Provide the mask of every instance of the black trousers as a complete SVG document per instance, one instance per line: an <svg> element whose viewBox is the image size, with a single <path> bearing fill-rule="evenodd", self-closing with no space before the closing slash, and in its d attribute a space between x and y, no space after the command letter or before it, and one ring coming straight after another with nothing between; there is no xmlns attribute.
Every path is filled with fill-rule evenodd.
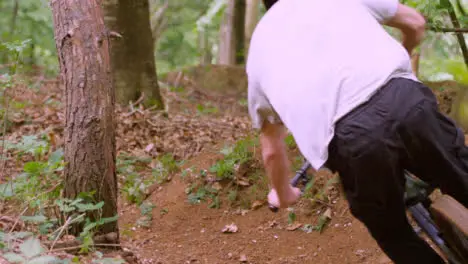
<svg viewBox="0 0 468 264"><path fill-rule="evenodd" d="M329 146L329 158L326 165L331 170L339 173L350 208L351 213L364 224L383 251L397 264L424 263L424 264L445 263L414 231L407 219L404 202L405 180L403 171L407 170L431 185L450 195L468 208L468 148L465 144L463 132L447 117L439 111L435 97L431 90L422 84L408 79L395 78L385 85L366 103L358 107L338 121L335 128L335 135Z"/></svg>

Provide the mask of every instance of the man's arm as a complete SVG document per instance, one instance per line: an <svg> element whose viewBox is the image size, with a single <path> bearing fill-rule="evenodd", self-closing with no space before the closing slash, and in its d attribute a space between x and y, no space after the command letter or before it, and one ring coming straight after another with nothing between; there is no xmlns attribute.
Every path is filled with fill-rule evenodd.
<svg viewBox="0 0 468 264"><path fill-rule="evenodd" d="M265 169L272 185L272 190L268 197L270 204L271 204L279 208L284 208L289 206L296 202L300 195L300 190L291 186L289 182L290 164L287 154L287 149L284 140L287 133L285 127L281 124L272 124L268 122L265 122L262 127L260 136L260 140L262 152L262 157Z"/></svg>
<svg viewBox="0 0 468 264"><path fill-rule="evenodd" d="M403 35L402 44L411 56L413 49L419 45L423 38L425 33L425 20L423 16L416 10L412 8L402 4L398 4L397 10L394 16L388 20L385 21L384 24L393 27L400 29Z"/></svg>
<svg viewBox="0 0 468 264"><path fill-rule="evenodd" d="M418 11L408 6L402 4L397 0L360 0L368 9L377 20L382 24L400 29L403 35L403 45L410 55L415 47L417 47L424 37L425 27L425 19Z"/></svg>

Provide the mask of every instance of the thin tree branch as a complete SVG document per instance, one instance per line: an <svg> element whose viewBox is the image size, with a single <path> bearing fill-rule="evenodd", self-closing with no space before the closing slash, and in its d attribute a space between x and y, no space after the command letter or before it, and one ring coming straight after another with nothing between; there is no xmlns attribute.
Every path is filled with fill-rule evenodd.
<svg viewBox="0 0 468 264"><path fill-rule="evenodd" d="M458 41L461 49L465 64L468 68L468 50L463 33L457 32L456 35ZM448 12L454 28L460 29L461 28L460 23L456 15L455 10L455 9L449 0L444 0L448 2L447 4L449 7Z"/></svg>
<svg viewBox="0 0 468 264"><path fill-rule="evenodd" d="M468 28L440 28L431 26L427 28L428 30L436 32L449 33L468 33Z"/></svg>

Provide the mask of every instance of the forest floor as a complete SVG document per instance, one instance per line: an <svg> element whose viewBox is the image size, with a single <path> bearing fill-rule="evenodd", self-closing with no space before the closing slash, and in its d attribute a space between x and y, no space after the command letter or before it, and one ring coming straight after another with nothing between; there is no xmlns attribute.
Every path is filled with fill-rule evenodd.
<svg viewBox="0 0 468 264"><path fill-rule="evenodd" d="M142 108L138 103L118 108L117 128L118 174L120 192L119 203L119 223L121 243L125 250L108 254L122 257L129 263L327 263L333 264L358 263L383 264L391 262L380 250L363 225L351 216L335 176L324 170L314 175L314 183L294 208L273 214L266 205L267 183L259 158L258 142L247 115L246 96L246 80L242 68L214 67L197 67L181 72L171 73L161 78L161 90L166 102L166 113L161 113ZM61 90L56 80L38 80L28 85L17 85L11 91L12 101L7 142L19 142L24 135L41 135L47 138L52 151L63 147L64 110ZM452 82L430 84L436 93L443 110L449 111L456 87ZM23 164L33 158L27 156L20 159L13 159L17 153L9 149L4 177L0 177L0 183L7 181L6 175L15 175L23 171ZM1 215L17 220L19 215L33 212L19 210L16 202L10 201L0 207L0 229L2 225ZM302 160L293 141L289 137L290 158L296 170L301 164ZM90 257L83 255L79 263L91 263Z"/></svg>

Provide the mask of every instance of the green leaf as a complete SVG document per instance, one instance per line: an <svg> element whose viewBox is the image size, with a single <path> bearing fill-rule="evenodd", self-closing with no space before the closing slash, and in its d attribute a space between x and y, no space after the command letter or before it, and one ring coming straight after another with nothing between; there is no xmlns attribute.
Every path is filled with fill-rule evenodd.
<svg viewBox="0 0 468 264"><path fill-rule="evenodd" d="M70 203L70 206L74 206L82 202L84 200L82 198L78 198L74 200Z"/></svg>
<svg viewBox="0 0 468 264"><path fill-rule="evenodd" d="M9 198L14 196L15 192L14 193L15 188L15 184L13 182L9 182L9 183L0 184L0 197L5 198Z"/></svg>
<svg viewBox="0 0 468 264"><path fill-rule="evenodd" d="M88 234L90 230L91 230L97 226L98 226L98 223L97 222L93 222L85 226L82 232L82 234Z"/></svg>
<svg viewBox="0 0 468 264"><path fill-rule="evenodd" d="M294 212L290 212L288 215L288 223L291 224L295 222L296 218L296 214Z"/></svg>
<svg viewBox="0 0 468 264"><path fill-rule="evenodd" d="M103 207L104 203L103 201L100 202L94 205L92 204L76 204L76 206L80 212L91 211L97 210Z"/></svg>
<svg viewBox="0 0 468 264"><path fill-rule="evenodd" d="M445 9L451 9L452 7L450 0L441 0L439 4L439 7Z"/></svg>
<svg viewBox="0 0 468 264"><path fill-rule="evenodd" d="M107 223L114 222L118 220L118 215L116 215L112 217L102 218L98 221L99 226L100 225L103 225Z"/></svg>
<svg viewBox="0 0 468 264"><path fill-rule="evenodd" d="M36 215L34 216L21 216L21 219L24 221L30 222L41 223L45 222L47 219L48 218L42 215Z"/></svg>
<svg viewBox="0 0 468 264"><path fill-rule="evenodd" d="M24 171L30 174L35 175L40 174L46 166L47 165L41 162L31 161L32 162L27 162L24 166Z"/></svg>
<svg viewBox="0 0 468 264"><path fill-rule="evenodd" d="M2 255L4 256L1 256L10 262L13 263L21 263L21 264L25 263L26 260L22 256L15 253L9 252Z"/></svg>
<svg viewBox="0 0 468 264"><path fill-rule="evenodd" d="M92 263L95 264L120 264L127 263L124 260L116 258L101 258L103 259L93 260Z"/></svg>
<svg viewBox="0 0 468 264"><path fill-rule="evenodd" d="M60 148L52 153L49 157L48 163L52 166L61 162L63 159L64 154L63 149Z"/></svg>
<svg viewBox="0 0 468 264"><path fill-rule="evenodd" d="M45 251L45 250L42 246L39 239L31 237L32 238L29 238L25 241L19 246L21 253L28 258L31 258L39 255Z"/></svg>
<svg viewBox="0 0 468 264"><path fill-rule="evenodd" d="M54 256L48 255L44 256L40 256L33 259L29 261L28 260L28 264L49 264L53 262L60 260Z"/></svg>
<svg viewBox="0 0 468 264"><path fill-rule="evenodd" d="M12 233L12 236L17 239L24 239L24 238L32 236L34 234L31 232L27 232L23 231L21 232L16 232Z"/></svg>

